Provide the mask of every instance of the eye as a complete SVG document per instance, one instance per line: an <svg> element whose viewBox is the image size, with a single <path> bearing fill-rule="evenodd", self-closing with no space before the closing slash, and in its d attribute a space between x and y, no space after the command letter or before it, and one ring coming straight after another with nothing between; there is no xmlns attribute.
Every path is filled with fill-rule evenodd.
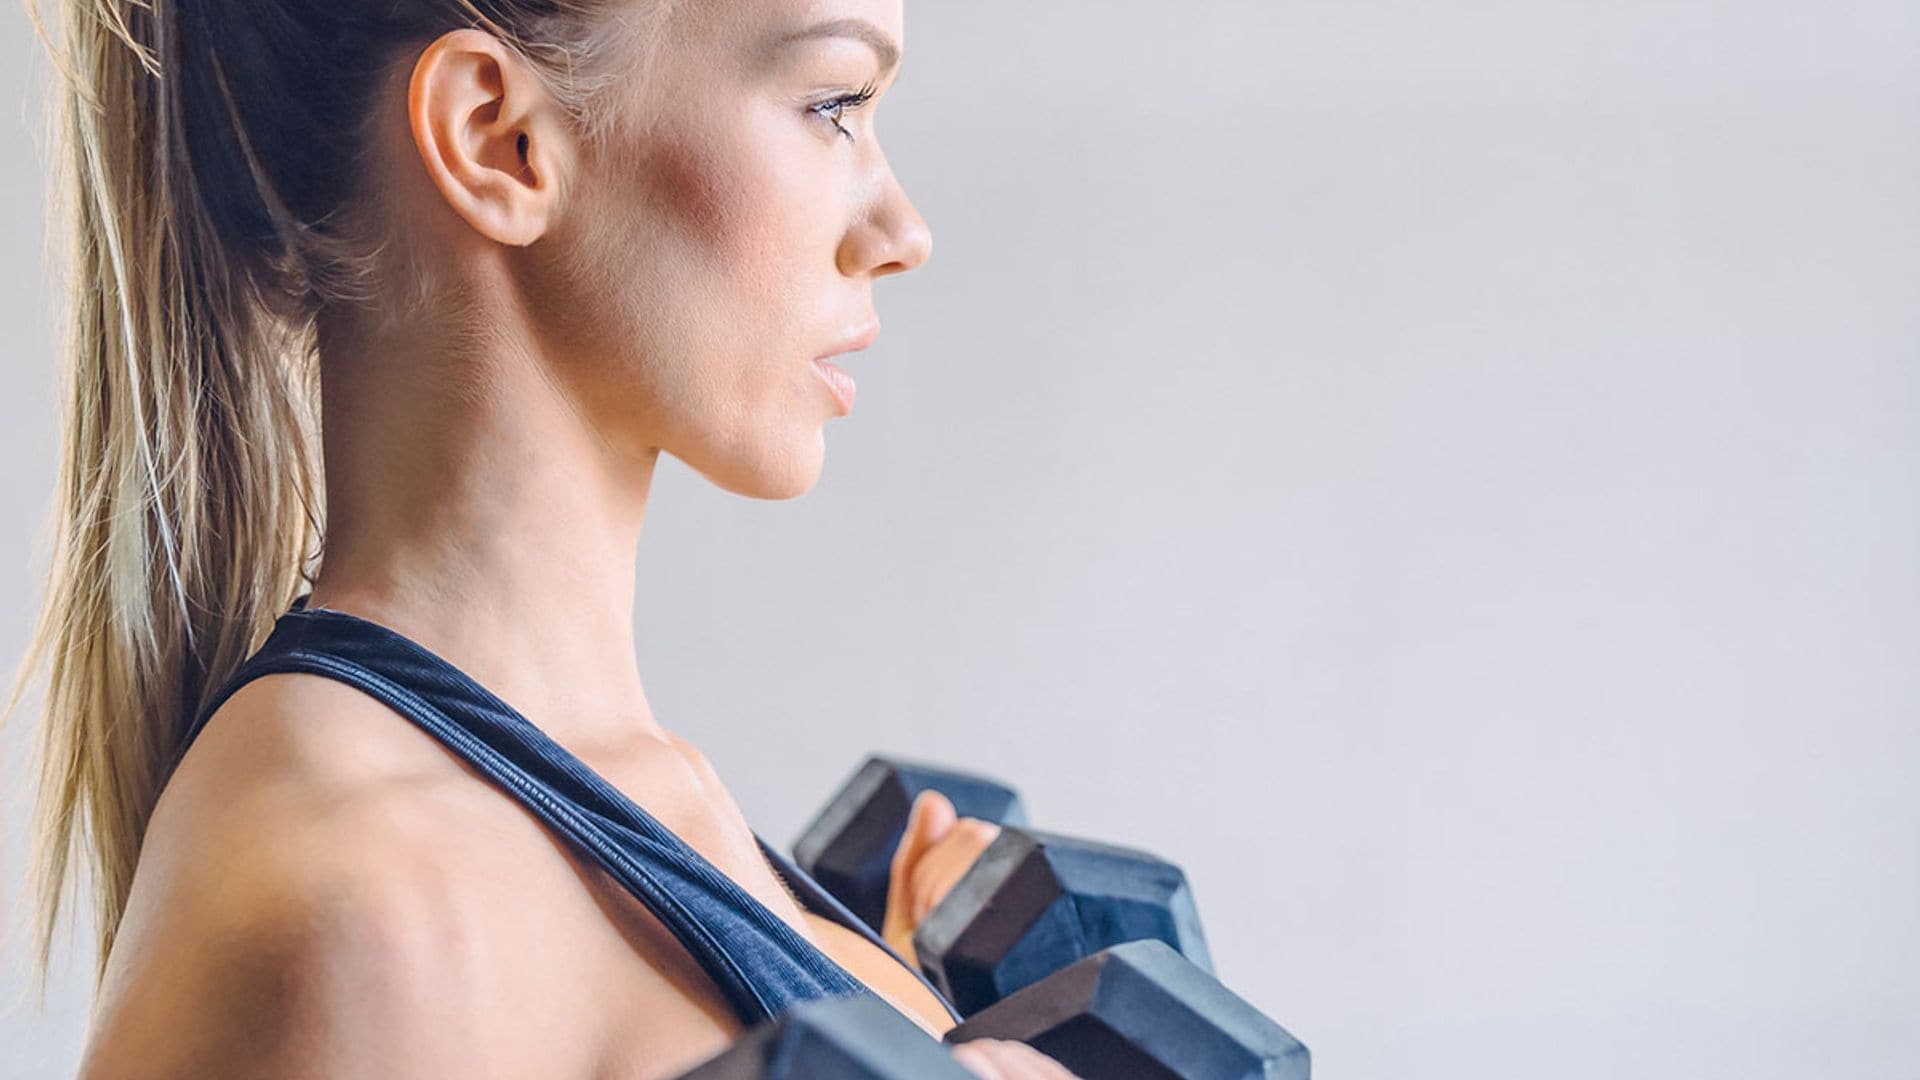
<svg viewBox="0 0 1920 1080"><path fill-rule="evenodd" d="M854 138L852 133L839 122L847 112L859 109L874 98L876 91L875 84L870 82L858 91L809 106L811 111L826 118L840 134L850 141Z"/></svg>

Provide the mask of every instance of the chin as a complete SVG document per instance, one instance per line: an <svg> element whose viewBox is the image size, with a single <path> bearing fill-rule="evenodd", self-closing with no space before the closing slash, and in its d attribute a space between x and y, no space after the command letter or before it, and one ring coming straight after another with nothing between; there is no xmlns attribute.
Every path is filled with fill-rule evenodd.
<svg viewBox="0 0 1920 1080"><path fill-rule="evenodd" d="M816 427L811 433L799 435L783 443L755 442L738 448L740 452L724 455L703 455L700 461L676 454L685 464L722 490L746 497L769 500L793 499L808 493L818 481L825 459L824 431Z"/></svg>

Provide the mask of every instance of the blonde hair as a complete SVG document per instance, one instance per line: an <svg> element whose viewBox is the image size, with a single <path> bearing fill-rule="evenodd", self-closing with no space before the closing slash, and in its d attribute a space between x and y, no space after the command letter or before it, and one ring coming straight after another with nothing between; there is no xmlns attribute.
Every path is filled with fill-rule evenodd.
<svg viewBox="0 0 1920 1080"><path fill-rule="evenodd" d="M63 233L69 317L63 344L62 427L51 560L40 619L8 704L9 716L37 674L46 678L35 749L39 766L28 889L35 895L35 976L42 1000L57 923L70 893L76 856L91 860L99 985L125 907L148 821L192 720L260 641L318 567L324 533L315 324L324 311L369 311L408 272L365 180L369 129L383 73L410 71L407 48L464 25L486 29L526 57L589 139L605 136L598 97L638 55L649 60L671 4L654 0L623 14L593 0L65 0L56 43L30 8L59 69L51 212Z"/></svg>

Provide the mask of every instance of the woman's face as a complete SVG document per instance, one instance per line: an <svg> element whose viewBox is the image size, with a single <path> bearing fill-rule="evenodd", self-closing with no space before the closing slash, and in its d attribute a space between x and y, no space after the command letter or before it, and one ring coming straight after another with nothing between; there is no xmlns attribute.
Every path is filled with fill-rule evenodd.
<svg viewBox="0 0 1920 1080"><path fill-rule="evenodd" d="M893 175L876 136L873 111L897 75L889 54L902 43L902 0L681 0L655 51L655 62L614 94L621 104L614 133L598 151L584 147L565 205L550 235L532 247L541 271L529 282L557 376L606 439L622 450L663 449L729 491L766 498L790 498L812 487L824 457L823 428L842 408L813 359L864 346L879 327L872 287L878 277L918 267L930 254L931 234ZM835 103L869 87L876 97L862 106Z"/></svg>

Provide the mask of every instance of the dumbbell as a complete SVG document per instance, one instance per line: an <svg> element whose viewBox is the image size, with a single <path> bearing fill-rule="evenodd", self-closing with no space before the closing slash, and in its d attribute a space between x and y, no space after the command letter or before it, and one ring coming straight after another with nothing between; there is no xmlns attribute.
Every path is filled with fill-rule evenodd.
<svg viewBox="0 0 1920 1080"><path fill-rule="evenodd" d="M1209 973L1212 965L1186 876L1177 866L1141 851L1023 828L1024 810L1013 790L982 777L874 756L861 767L796 842L796 863L830 891L843 886L872 914L867 921L878 930L884 915L887 869L904 832L913 797L930 787L952 798L959 813L1001 823L1001 832L916 930L913 943L923 972L963 1016L970 1016L999 999L1103 948L1134 940L1159 939ZM961 797L988 812L971 814L960 805Z"/></svg>
<svg viewBox="0 0 1920 1080"><path fill-rule="evenodd" d="M1212 962L1187 880L1179 867L1142 851L1004 825L1000 833L927 916L914 933L914 949L926 975L963 1016L971 1016L1016 991L1101 950L1128 942L1154 939L1175 950L1203 972L1212 972Z"/></svg>
<svg viewBox="0 0 1920 1080"><path fill-rule="evenodd" d="M760 1023L740 1037L731 1047L682 1075L680 1080L975 1080L974 1075L952 1058L950 1050L880 998L868 994L817 999L799 1003L774 1019Z"/></svg>
<svg viewBox="0 0 1920 1080"><path fill-rule="evenodd" d="M1021 1040L1087 1080L1310 1080L1310 1053L1300 1041L1173 949L1158 940L1138 940L1102 950L1016 992L949 1031L942 1041L949 1047L982 1038ZM895 1010L871 996L809 1001L750 1031L725 1052L682 1076L682 1080L949 1080L972 1075L947 1056L947 1050Z"/></svg>
<svg viewBox="0 0 1920 1080"><path fill-rule="evenodd" d="M1026 812L1017 791L985 777L877 755L868 757L795 841L793 852L796 864L878 933L882 933L892 857L905 834L913 801L923 790L937 790L951 801L958 815L1005 825L1026 825Z"/></svg>
<svg viewBox="0 0 1920 1080"><path fill-rule="evenodd" d="M1088 1080L1310 1080L1310 1053L1303 1043L1195 963L1159 939L1141 939L1107 947L1014 992L948 1031L943 1040L953 1045L984 1037L1025 1042Z"/></svg>

